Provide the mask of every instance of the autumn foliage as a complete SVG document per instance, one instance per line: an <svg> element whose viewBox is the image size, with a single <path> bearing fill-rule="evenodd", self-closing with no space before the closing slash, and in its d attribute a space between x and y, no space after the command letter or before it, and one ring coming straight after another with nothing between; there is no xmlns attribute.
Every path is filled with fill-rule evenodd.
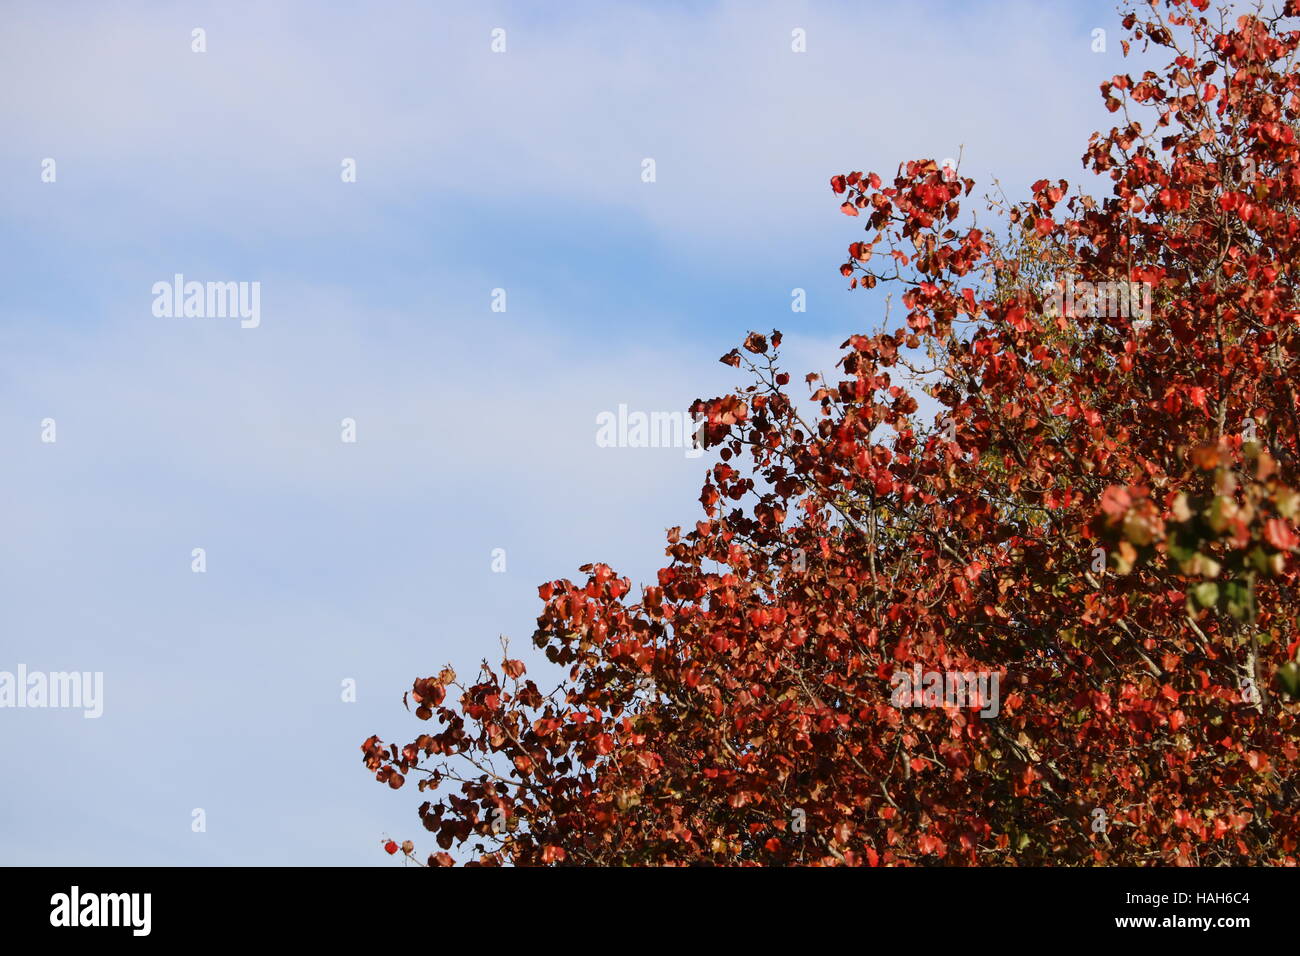
<svg viewBox="0 0 1300 956"><path fill-rule="evenodd" d="M1096 200L1058 179L1034 182L1030 202L987 201L998 235L969 226L974 182L928 161L907 162L894 177L853 172L831 178L836 203L866 229L840 269L854 287L895 289L889 328L848 338L836 381L807 376L809 400L777 364L781 333L753 334L722 359L750 376L733 394L695 403L716 456L701 494L702 520L668 532L666 565L641 593L603 563L543 586L534 643L568 678L547 694L510 658L463 682L450 670L415 681L409 699L429 728L406 746L366 740L363 760L384 784L417 784L434 864L491 864L1205 865L1249 863L1295 865L1300 834L1300 686L1296 520L1300 517L1300 313L1293 290L1300 267L1300 80L1295 0L1281 15L1217 16L1202 1L1168 0L1127 14L1125 53L1157 53L1164 71L1111 77L1100 89L1118 125L1089 139L1083 163L1110 194ZM967 706L896 707L890 678L919 664L924 671L998 673L998 715ZM1102 302L1070 291L1120 289Z"/></svg>

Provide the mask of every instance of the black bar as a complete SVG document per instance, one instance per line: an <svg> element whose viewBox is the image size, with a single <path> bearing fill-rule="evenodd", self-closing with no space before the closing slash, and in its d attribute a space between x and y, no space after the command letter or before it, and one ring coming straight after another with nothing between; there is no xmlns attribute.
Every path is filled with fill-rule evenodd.
<svg viewBox="0 0 1300 956"><path fill-rule="evenodd" d="M751 934L761 941L774 923L816 929L808 940L834 938L875 945L926 941L945 946L1027 932L1048 933L1041 941L1134 937L1185 941L1192 933L1219 944L1259 930L1284 935L1294 926L1297 874L1277 868L1167 869L972 869L744 870L712 874L566 868L543 871L453 872L396 867L386 869L158 868L40 868L3 871L10 888L0 898L0 922L8 940L37 936L51 941L147 938L179 942L311 940L336 941L356 933L390 932L410 921L457 924L456 935L475 925L490 939L501 921L545 920L556 941L609 920L611 925L644 923L647 934L683 933L687 924L709 923L692 931L734 943ZM51 921L67 915L75 885L83 916L101 908L99 894L149 894L149 933L144 937L142 912L114 897L103 910L107 918L120 912L119 926L54 926ZM1154 921L1146 925L1118 925L1134 918ZM60 893L69 905L56 913Z"/></svg>

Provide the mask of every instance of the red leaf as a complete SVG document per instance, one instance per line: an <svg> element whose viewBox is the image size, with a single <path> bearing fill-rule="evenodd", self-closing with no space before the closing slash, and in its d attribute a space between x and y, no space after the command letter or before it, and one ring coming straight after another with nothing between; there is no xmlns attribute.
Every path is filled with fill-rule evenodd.
<svg viewBox="0 0 1300 956"><path fill-rule="evenodd" d="M1132 505L1132 499L1126 488L1112 485L1103 492L1101 505L1103 512L1113 518L1123 517Z"/></svg>

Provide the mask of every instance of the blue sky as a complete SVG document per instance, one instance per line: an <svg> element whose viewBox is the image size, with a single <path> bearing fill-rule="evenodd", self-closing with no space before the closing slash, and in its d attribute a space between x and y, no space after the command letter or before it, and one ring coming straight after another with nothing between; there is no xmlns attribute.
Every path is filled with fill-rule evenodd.
<svg viewBox="0 0 1300 956"><path fill-rule="evenodd" d="M675 412L742 381L716 359L752 330L784 330L788 371L831 370L842 339L879 324L881 299L850 292L836 268L862 225L839 214L828 177L857 168L890 173L906 158L957 156L982 193L995 174L1013 196L1042 175L1077 180L1088 133L1111 124L1096 87L1122 68L1114 6L1102 3L764 3L524 4L519 3L8 3L0 14L1 196L0 383L0 669L103 671L104 716L88 721L76 710L0 709L0 864L386 864L379 837L418 837L415 792L382 789L360 766L358 744L371 733L406 742L421 726L399 703L412 678L498 656L503 633L529 663L537 585L600 559L640 581L661 565L664 528L697 520L703 460L669 449L595 447L595 415L618 407ZM202 281L260 281L261 323L153 316L151 286L178 273ZM1107 53L1091 52L1093 28L1109 29ZM808 311L791 313L791 289L806 289ZM358 441L340 441L342 418L357 420ZM191 572L192 548L206 548L207 572ZM340 181L343 158L357 160L357 183ZM792 29L807 30L807 53L791 52ZM490 311L492 289L507 290L507 312ZM193 28L206 29L207 53L191 52ZM507 572L491 572L492 549L506 549ZM506 53L490 52L495 27L506 29ZM40 441L44 418L57 421L57 442ZM641 182L643 158L656 159L656 182ZM342 680L356 680L357 701L339 700ZM192 809L206 811L207 831L191 832ZM44 158L56 160L56 182L40 181Z"/></svg>

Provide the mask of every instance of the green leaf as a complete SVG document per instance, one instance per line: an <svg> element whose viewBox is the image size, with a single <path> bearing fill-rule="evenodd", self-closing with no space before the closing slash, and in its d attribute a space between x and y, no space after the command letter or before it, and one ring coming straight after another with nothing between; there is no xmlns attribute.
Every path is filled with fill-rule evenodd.
<svg viewBox="0 0 1300 956"><path fill-rule="evenodd" d="M1214 582L1209 581L1198 584L1193 590L1193 594L1200 607L1207 608L1213 607L1217 604L1219 597L1219 586Z"/></svg>
<svg viewBox="0 0 1300 956"><path fill-rule="evenodd" d="M1235 620L1242 621L1249 618L1253 609L1253 598L1252 589L1247 583L1237 579L1233 579L1226 584L1224 595L1227 611Z"/></svg>
<svg viewBox="0 0 1300 956"><path fill-rule="evenodd" d="M1292 660L1276 671L1277 680L1284 694L1293 700L1300 700L1300 665Z"/></svg>

